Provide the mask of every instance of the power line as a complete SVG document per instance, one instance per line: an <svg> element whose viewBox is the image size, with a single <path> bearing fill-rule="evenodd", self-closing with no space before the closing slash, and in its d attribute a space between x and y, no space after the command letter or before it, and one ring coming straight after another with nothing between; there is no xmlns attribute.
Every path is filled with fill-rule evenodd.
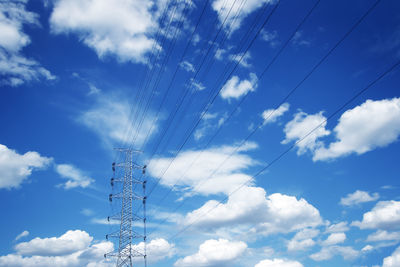
<svg viewBox="0 0 400 267"><path fill-rule="evenodd" d="M141 118L137 117L139 122L136 128L136 131L131 141L132 147L133 147L135 142L138 135L149 105L150 105L156 89L158 80L161 76L163 72L175 45L178 29L182 26L182 17L180 23L180 27L176 27L175 32L170 45L162 62L157 75L154 75L155 67L152 68L152 73L150 79L146 78L144 79L148 81L146 84L145 89L146 91L150 86L150 85L154 77L154 85L149 96L142 112ZM175 13L178 8L178 2L174 8L171 16L170 17L170 21L168 25L166 33L164 35L164 42L167 38L168 32L173 22L175 17ZM185 10L181 13L181 17L185 16L188 5L185 5ZM161 48L158 52L161 53ZM164 47L164 44L161 45Z"/></svg>
<svg viewBox="0 0 400 267"><path fill-rule="evenodd" d="M185 176L186 174L194 164L200 157L204 151L204 149L208 147L214 139L219 133L225 123L231 119L236 112L240 105L243 103L250 92L247 92L245 95L236 106L230 113L224 123L219 126L217 130L201 150L196 157L189 166L184 173L165 195L161 198L160 203L169 195ZM320 0L315 2L315 3L298 25L284 44L277 53L272 59L265 69L260 77L260 80L266 72L276 60L282 52L287 46L290 42L294 36L316 8L320 2ZM182 201L180 205L181 207L185 201ZM218 169L217 169L210 177L215 174Z"/></svg>
<svg viewBox="0 0 400 267"><path fill-rule="evenodd" d="M145 140L142 145L142 149L144 148L151 133L155 124L158 121L161 109L172 86L172 84L176 77L176 75L179 69L179 63L176 67L169 85L167 88L166 92L163 97L158 108L155 119L153 121L152 125L147 134ZM193 31L192 32L191 36L185 47L184 51L179 61L180 62L182 62L188 50L190 44L193 40L194 35L196 31L205 12L205 10L210 0L206 0L200 15L198 19L195 27Z"/></svg>
<svg viewBox="0 0 400 267"><path fill-rule="evenodd" d="M255 29L256 25L260 19L262 14L264 13L268 5L264 5L264 8L262 8L253 21L251 28L243 37L240 42L240 44L235 53L236 53L234 59L232 60L233 62L237 61L240 55L240 52L246 41L249 37L250 33ZM213 95L218 88L218 83L220 79L215 83L214 89L210 91L206 102L203 103L203 107L204 106L211 101ZM176 121L181 121L183 116L187 113L188 109L191 105L193 99L191 97L183 109L181 113L180 118ZM163 154L170 141L173 135L177 130L177 126L171 133L164 147L160 153ZM212 67L215 62L215 60L209 62L208 66L205 69L205 71L202 76L207 76ZM219 78L223 78L228 72L230 65L231 64L227 64ZM230 29L225 35L225 37L220 45L221 47L228 37L232 33L233 27L230 27ZM232 21L231 25L234 24L239 14L238 11ZM242 1L240 9L242 7L245 2L246 1ZM187 131L185 134L188 135Z"/></svg>
<svg viewBox="0 0 400 267"><path fill-rule="evenodd" d="M282 104L286 102L289 97L299 88L330 55L350 34L367 16L377 5L381 0L377 0L363 15L344 35L327 53L307 74L289 93L277 106L268 116L267 119L271 117L275 110L279 108ZM215 174L254 134L264 125L264 121L263 121L228 155L208 177L198 184L196 186L193 190L197 189L201 186ZM242 97L242 100L235 108L231 113L230 118L235 113L237 109L244 100ZM272 64L270 62L264 70L262 74L263 76ZM179 182L179 181L174 184L174 186L167 192L167 196ZM159 179L160 181L163 176L166 172L165 171ZM185 201L184 201L177 207L181 207ZM286 43L286 45L290 42L290 38ZM277 57L273 57L273 61L275 61ZM186 173L192 165L184 172ZM314 4L312 11L316 6ZM208 141L207 146L211 143ZM210 140L216 136L214 135ZM281 51L278 52L280 55ZM196 160L200 157L198 156ZM318 2L315 3L318 4ZM262 76L259 77L262 78Z"/></svg>
<svg viewBox="0 0 400 267"><path fill-rule="evenodd" d="M246 185L246 184L260 175L278 161L290 151L303 141L319 128L324 125L352 102L369 89L388 74L394 70L394 69L400 65L400 60L399 60L366 86L349 99L337 109L329 116L314 128L301 138L298 140L291 146L276 157L269 163L262 168L253 175L244 183L231 192L214 206L198 217L198 219L193 221L189 224L173 235L167 240L175 239L177 236L181 234L193 225L200 218L211 212L211 211L215 209L224 202L228 200L230 196L231 196L237 192Z"/></svg>
<svg viewBox="0 0 400 267"><path fill-rule="evenodd" d="M189 138L201 121L208 110L214 102L216 98L219 94L222 89L222 87L218 92L208 104L202 112L198 120L179 148L175 156L170 162L168 166L164 171L161 176L157 181L154 187L149 191L149 196L153 192L154 188L158 185L161 179L161 178L166 172L179 154L183 147L187 142ZM275 5L267 17L262 25L259 29L257 33L253 38L241 57L233 69L230 73L226 80L231 76L243 59L245 55L248 50L252 45L258 36L261 31L270 19L271 17L275 12L280 3L280 0L278 0L277 4L275 4Z"/></svg>
<svg viewBox="0 0 400 267"><path fill-rule="evenodd" d="M150 162L151 160L158 149L159 146L164 137L172 124L172 122L174 119L183 102L187 95L190 91L191 88L187 88L184 92L180 99L176 102L174 111L171 113L166 123L167 127L165 128L156 145L150 157ZM211 50L213 45L218 37L225 24L230 13L237 0L234 0L234 1L225 18L214 38L207 50L205 56L203 56L201 61L199 65L196 69L196 72L192 78L193 79L195 79L204 63ZM173 85L171 80L169 87ZM191 80L189 79L186 81L188 82ZM216 22L218 18L216 18L215 22ZM204 48L206 44L206 42L203 47Z"/></svg>
<svg viewBox="0 0 400 267"><path fill-rule="evenodd" d="M285 103L289 98L319 67L336 49L354 30L372 11L378 5L381 0L377 0L363 15L343 36L321 59L306 75L283 99L263 121L241 142L217 168L211 175L214 175L218 169L224 165L240 148L242 146L264 125L264 121L269 119L276 111L279 107ZM270 67L268 65L266 69ZM206 179L208 179L212 176L210 176Z"/></svg>
<svg viewBox="0 0 400 267"><path fill-rule="evenodd" d="M162 32L161 34L162 29L162 25L167 17L168 11L172 1L166 4L161 16L160 22L160 26L158 28L156 35L156 40L153 44L151 52L151 58L148 62L153 62L151 70L155 67L155 62L158 58L160 54L160 50L156 48L162 36ZM144 82L148 79L139 79L140 82L138 88L140 88L136 92L134 99L140 99L140 103L141 103L144 96L144 86L143 88ZM127 124L124 131L123 146L125 146L131 132L133 130L134 124ZM140 76L148 77L149 73L150 73L150 69L145 65L142 70L142 75ZM133 117L133 104L130 107L129 122ZM117 156L121 156L121 153L116 153L116 157L114 158L114 162L118 161L117 160ZM139 105L136 106L135 113L137 114L140 104ZM157 56L155 59L156 50L158 50ZM165 37L162 42L164 44Z"/></svg>

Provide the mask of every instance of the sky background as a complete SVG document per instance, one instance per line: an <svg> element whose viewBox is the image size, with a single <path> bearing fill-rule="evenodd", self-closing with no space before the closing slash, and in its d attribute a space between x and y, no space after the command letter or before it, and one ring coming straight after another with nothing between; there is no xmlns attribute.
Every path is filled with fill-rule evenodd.
<svg viewBox="0 0 400 267"><path fill-rule="evenodd" d="M148 236L147 249L149 266L201 267L224 266L264 267L341 266L400 266L400 191L399 174L400 96L399 92L400 26L400 2L393 0L316 1L260 0L117 0L46 0L0 0L0 201L1 219L0 266L114 266L113 260L102 256L119 247L115 240L106 240L106 235L119 229L116 221L107 222L106 217L118 213L120 202L108 202L108 194L118 192L120 186L110 187L111 163L124 160L113 147L127 147L144 151L134 155L135 163L147 166L146 178L148 182L147 219ZM141 240L135 240L135 250L143 251ZM136 258L135 265L144 266L142 258ZM141 170L136 170L133 175L142 180ZM144 231L139 223L134 223L137 232ZM141 209L135 201L134 210Z"/></svg>

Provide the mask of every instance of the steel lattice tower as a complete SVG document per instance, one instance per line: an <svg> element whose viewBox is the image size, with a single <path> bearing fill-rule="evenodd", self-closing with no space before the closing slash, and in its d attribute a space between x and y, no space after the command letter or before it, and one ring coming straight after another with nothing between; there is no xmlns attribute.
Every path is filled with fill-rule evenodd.
<svg viewBox="0 0 400 267"><path fill-rule="evenodd" d="M133 163L133 154L140 152L135 150L119 148L118 151L124 154L124 163L112 163L113 176L110 181L113 188L116 183L122 183L122 191L118 193L109 195L109 200L111 203L113 199L121 199L121 209L120 213L108 217L108 221L113 220L120 220L120 226L119 231L106 235L107 240L111 237L118 238L118 252L111 252L104 255L106 257L117 257L116 267L133 267L133 257L143 257L145 266L147 266L146 243L146 183L145 174L146 166L140 166ZM133 230L133 221L143 221L143 234L139 234L138 232ZM143 239L143 250L137 251L139 250L133 248L133 243L134 239ZM142 169L142 179L138 179L134 178L134 169ZM124 176L120 178L116 177L116 172L119 168ZM143 214L137 214L142 210ZM136 211L133 209L137 207Z"/></svg>

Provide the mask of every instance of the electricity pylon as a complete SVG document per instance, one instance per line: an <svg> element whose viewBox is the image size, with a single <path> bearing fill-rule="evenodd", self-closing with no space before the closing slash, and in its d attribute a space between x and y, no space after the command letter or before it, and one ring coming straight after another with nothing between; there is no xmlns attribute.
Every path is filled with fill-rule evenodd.
<svg viewBox="0 0 400 267"><path fill-rule="evenodd" d="M108 217L108 221L113 220L120 220L120 226L119 230L106 236L107 241L110 237L118 238L118 252L111 252L104 255L106 257L117 257L116 267L133 267L133 257L143 257L145 266L147 266L146 243L146 181L145 176L146 166L139 166L133 162L133 154L140 152L130 149L118 148L117 150L124 154L124 162L120 163L112 163L113 176L110 181L112 189L118 183L122 184L122 191L118 193L109 195L109 201L111 202L115 199L121 199L121 209L120 213ZM143 221L143 234L139 234L138 232L133 230L133 223L136 221ZM143 248L134 249L133 239L143 239ZM141 169L143 179L138 179L134 178L134 169ZM116 177L116 173L122 173L124 177ZM121 172L117 172L120 168ZM142 211L142 214L138 214Z"/></svg>

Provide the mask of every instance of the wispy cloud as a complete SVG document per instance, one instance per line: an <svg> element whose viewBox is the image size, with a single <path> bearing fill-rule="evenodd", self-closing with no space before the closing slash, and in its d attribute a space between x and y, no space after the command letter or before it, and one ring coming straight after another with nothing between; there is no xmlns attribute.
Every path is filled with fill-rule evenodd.
<svg viewBox="0 0 400 267"><path fill-rule="evenodd" d="M70 189L74 188L79 187L85 188L91 185L94 181L94 179L93 179L88 176L84 174L84 172L72 165L68 164L59 164L55 166L56 173L57 172L62 178L67 179L67 182L66 182L60 185L66 189Z"/></svg>
<svg viewBox="0 0 400 267"><path fill-rule="evenodd" d="M0 73L2 77L0 81L0 86L4 84L14 86L18 86L24 83L36 80L44 79L49 80L55 80L56 78L50 71L41 66L41 64L33 59L28 58L23 54L22 49L30 44L31 40L29 36L23 31L23 26L26 25L40 27L38 14L26 10L26 1L1 1L0 6Z"/></svg>
<svg viewBox="0 0 400 267"><path fill-rule="evenodd" d="M0 144L0 189L4 188L8 189L17 188L25 181L26 181L33 171L47 168L53 160L52 158L41 156L38 152L30 151L24 154L20 154L16 151L11 149L4 145Z"/></svg>

